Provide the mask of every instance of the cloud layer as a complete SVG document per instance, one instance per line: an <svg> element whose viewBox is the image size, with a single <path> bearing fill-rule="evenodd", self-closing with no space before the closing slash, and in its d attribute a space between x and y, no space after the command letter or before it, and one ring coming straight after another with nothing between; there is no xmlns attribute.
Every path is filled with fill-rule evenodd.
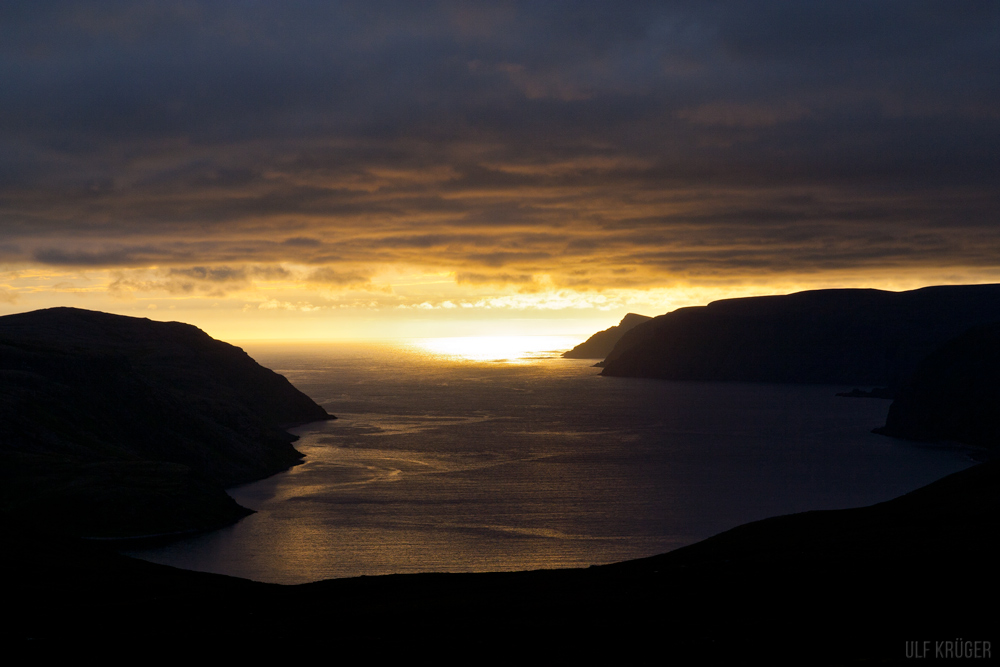
<svg viewBox="0 0 1000 667"><path fill-rule="evenodd" d="M823 2L282 2L5 2L0 11L0 263L123 272L116 287L211 294L263 280L292 280L323 289L369 289L385 267L406 266L452 275L459 285L568 290L649 289L672 284L849 273L995 270L1000 264L1000 9L996 2L840 1ZM156 269L155 281L127 273Z"/></svg>

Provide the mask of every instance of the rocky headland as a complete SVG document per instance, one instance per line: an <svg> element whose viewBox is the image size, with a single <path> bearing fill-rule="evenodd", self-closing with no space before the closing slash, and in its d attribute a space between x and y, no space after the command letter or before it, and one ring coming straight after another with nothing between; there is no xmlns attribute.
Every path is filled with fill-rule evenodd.
<svg viewBox="0 0 1000 667"><path fill-rule="evenodd" d="M612 350L621 338L629 331L638 325L650 320L650 317L633 313L627 313L619 324L596 333L582 343L561 355L565 358L592 359L604 359Z"/></svg>
<svg viewBox="0 0 1000 667"><path fill-rule="evenodd" d="M974 326L1000 321L1000 285L934 286L900 293L866 289L816 290L787 295L720 300L701 307L682 308L642 323L625 334L605 359L602 375L687 380L846 384L898 387L913 373L919 362L938 346Z"/></svg>
<svg viewBox="0 0 1000 667"><path fill-rule="evenodd" d="M231 523L249 512L226 495L223 488L269 476L299 462L301 455L291 446L295 438L282 427L332 417L274 371L262 367L239 348L214 339L194 326L175 322L159 322L71 308L56 308L0 317L0 509L7 517L74 536L120 538L208 529Z"/></svg>

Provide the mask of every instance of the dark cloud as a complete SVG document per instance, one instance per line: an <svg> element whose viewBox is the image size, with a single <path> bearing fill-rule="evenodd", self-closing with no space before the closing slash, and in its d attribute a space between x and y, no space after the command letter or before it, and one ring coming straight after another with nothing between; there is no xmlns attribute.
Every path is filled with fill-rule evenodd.
<svg viewBox="0 0 1000 667"><path fill-rule="evenodd" d="M148 249L124 248L98 251L94 252L82 251L67 251L57 248L43 248L34 253L33 258L40 263L58 266L99 267L129 266L143 263L156 254Z"/></svg>
<svg viewBox="0 0 1000 667"><path fill-rule="evenodd" d="M661 281L672 272L864 270L881 261L906 269L995 265L1000 248L1000 6L995 2L862 1L552 2L181 2L12 2L0 5L0 229L5 260L83 267L168 267L175 280L221 283L264 277L245 268L283 262L313 265L318 283L361 285L372 276L353 266L400 262L451 269L471 284L489 275L508 283L544 272L561 284L598 287L601 280Z"/></svg>
<svg viewBox="0 0 1000 667"><path fill-rule="evenodd" d="M371 281L371 275L358 271L339 271L330 267L322 267L309 273L306 280L312 283L317 283L325 286L344 287L357 287L370 285Z"/></svg>
<svg viewBox="0 0 1000 667"><path fill-rule="evenodd" d="M317 239L309 237L292 237L284 240L282 243L289 246L302 247L309 248L321 246L322 242Z"/></svg>
<svg viewBox="0 0 1000 667"><path fill-rule="evenodd" d="M200 281L220 283L245 282L255 278L272 280L291 277L291 273L285 268L278 266L244 266L234 267L222 265L220 266L197 266L182 268L171 268L167 271L167 275L172 278L185 278Z"/></svg>
<svg viewBox="0 0 1000 667"><path fill-rule="evenodd" d="M456 282L460 284L483 285L501 285L512 284L519 285L530 284L536 282L535 276L528 274L522 274L514 275L507 273L486 274L482 273L465 272L461 272L456 275Z"/></svg>

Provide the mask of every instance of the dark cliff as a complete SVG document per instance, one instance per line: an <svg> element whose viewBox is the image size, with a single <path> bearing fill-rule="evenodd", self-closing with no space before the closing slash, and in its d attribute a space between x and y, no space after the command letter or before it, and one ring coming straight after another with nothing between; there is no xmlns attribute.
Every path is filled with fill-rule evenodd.
<svg viewBox="0 0 1000 667"><path fill-rule="evenodd" d="M930 287L901 293L857 289L808 291L789 295L723 300L701 307L683 308L650 320L625 334L606 359L602 375L694 380L850 384L899 386L923 358L943 342L976 325L1000 320L1000 285Z"/></svg>
<svg viewBox="0 0 1000 667"><path fill-rule="evenodd" d="M622 337L629 331L638 325L651 319L650 317L632 313L628 313L619 324L594 334L584 342L563 354L563 358L598 359L603 359L607 356Z"/></svg>
<svg viewBox="0 0 1000 667"><path fill-rule="evenodd" d="M259 365L241 349L216 340L190 324L159 322L70 308L56 308L0 317L0 454L5 487L0 498L4 511L73 533L113 536L186 530L217 525L247 514L222 492L223 487L263 478L295 464L302 457L292 446L293 439L281 426L330 418L326 411L292 386L285 378Z"/></svg>
<svg viewBox="0 0 1000 667"><path fill-rule="evenodd" d="M973 328L935 350L920 364L912 377L901 389L889 410L885 426L875 431L885 435L923 441L953 441L995 449L1000 447L1000 323Z"/></svg>

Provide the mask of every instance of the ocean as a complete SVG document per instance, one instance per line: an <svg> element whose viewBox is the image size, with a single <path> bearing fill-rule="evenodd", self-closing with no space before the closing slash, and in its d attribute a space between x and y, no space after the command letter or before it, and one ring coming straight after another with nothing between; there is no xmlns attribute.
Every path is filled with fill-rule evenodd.
<svg viewBox="0 0 1000 667"><path fill-rule="evenodd" d="M961 450L889 439L869 432L883 423L890 401L835 397L841 386L659 381L601 377L592 360L569 360L558 356L581 340L573 336L311 343L247 343L242 345L258 362L279 372L339 419L294 428L305 463L267 479L229 490L233 498L257 512L228 528L128 554L155 562L269 582L291 584L330 578L417 572L472 572L589 566L654 555L678 548L747 522L787 513L862 506L890 499L973 464Z"/></svg>

